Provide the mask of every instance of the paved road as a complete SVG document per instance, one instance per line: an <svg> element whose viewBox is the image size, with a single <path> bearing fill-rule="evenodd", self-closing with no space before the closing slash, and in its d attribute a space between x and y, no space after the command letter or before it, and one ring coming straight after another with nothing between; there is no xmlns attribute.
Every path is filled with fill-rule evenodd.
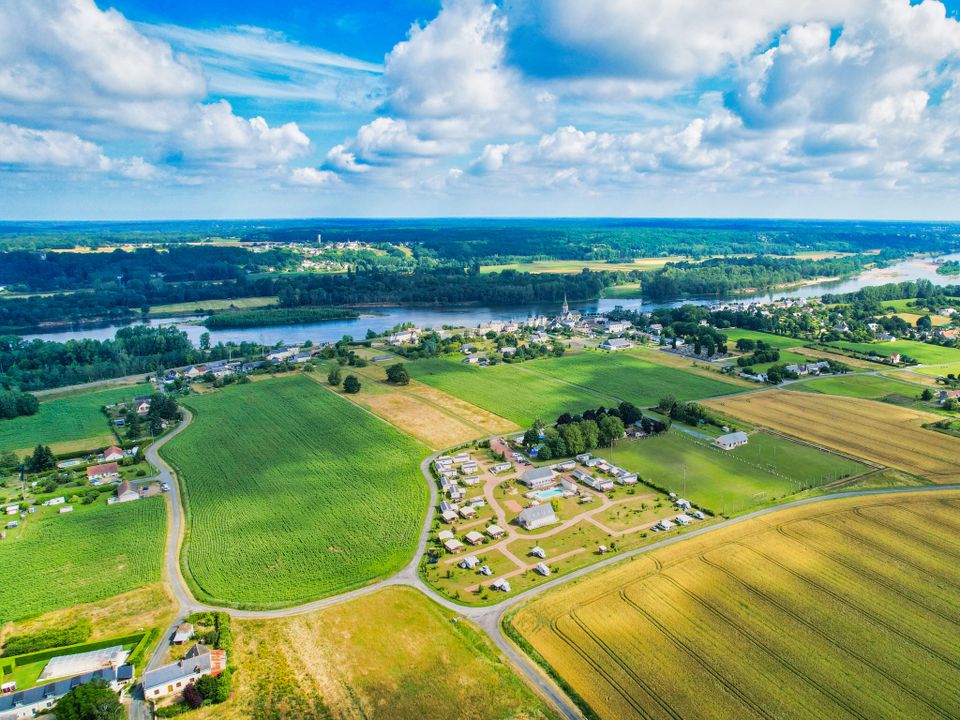
<svg viewBox="0 0 960 720"><path fill-rule="evenodd" d="M185 615L200 610L222 610L234 617L267 619L297 615L351 600L390 586L406 586L416 588L432 600L480 626L519 672L566 718L572 720L583 717L576 706L557 685L504 635L501 622L510 610L545 591L636 556L749 520L791 508L843 498L917 492L960 490L960 484L855 491L802 499L763 509L666 539L606 559L556 578L495 604L483 607L460 605L438 594L421 579L418 568L428 544L438 497L437 487L431 471L431 464L440 453L434 453L421 462L421 472L428 487L430 500L416 552L410 562L395 575L358 589L298 606L272 610L241 610L204 604L195 600L180 571L179 556L184 526L179 487L172 470L156 451L190 424L192 417L184 408L185 418L181 425L145 451L146 456L160 471L159 479L170 484L169 500L171 508L166 551L166 574L179 606L178 617L168 630L167 638L171 637L176 626ZM142 701L131 700L130 717L136 720L145 720L150 716ZM160 664L168 644L162 641L147 666L149 670Z"/></svg>

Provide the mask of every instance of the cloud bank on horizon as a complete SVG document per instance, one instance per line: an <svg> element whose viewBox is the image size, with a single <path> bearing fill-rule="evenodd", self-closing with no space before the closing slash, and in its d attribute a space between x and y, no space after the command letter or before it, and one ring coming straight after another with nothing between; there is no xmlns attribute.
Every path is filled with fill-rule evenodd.
<svg viewBox="0 0 960 720"><path fill-rule="evenodd" d="M0 217L163 217L322 215L666 215L743 215L953 217L960 190L960 30L955 7L936 0L532 0L445 0L428 19L414 19L380 61L375 47L349 55L268 27L154 22L85 0L5 0L0 12ZM340 17L324 19L346 32L363 33Z"/></svg>

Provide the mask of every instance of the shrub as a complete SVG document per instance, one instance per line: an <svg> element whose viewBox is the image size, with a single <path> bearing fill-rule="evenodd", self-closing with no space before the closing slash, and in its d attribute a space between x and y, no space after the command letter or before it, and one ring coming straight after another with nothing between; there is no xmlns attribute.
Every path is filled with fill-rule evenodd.
<svg viewBox="0 0 960 720"><path fill-rule="evenodd" d="M22 635L13 635L8 637L3 646L3 651L1 656L6 657L30 653L45 649L78 644L85 642L91 634L91 625L89 620L83 619L72 625L61 628L53 628Z"/></svg>

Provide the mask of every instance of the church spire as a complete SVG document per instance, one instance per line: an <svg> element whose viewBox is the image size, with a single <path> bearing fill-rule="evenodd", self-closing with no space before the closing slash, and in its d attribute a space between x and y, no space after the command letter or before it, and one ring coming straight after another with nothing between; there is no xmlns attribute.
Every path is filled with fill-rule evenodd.
<svg viewBox="0 0 960 720"><path fill-rule="evenodd" d="M564 298L562 308L562 314L566 316L569 312L569 308L566 291L564 294Z"/></svg>

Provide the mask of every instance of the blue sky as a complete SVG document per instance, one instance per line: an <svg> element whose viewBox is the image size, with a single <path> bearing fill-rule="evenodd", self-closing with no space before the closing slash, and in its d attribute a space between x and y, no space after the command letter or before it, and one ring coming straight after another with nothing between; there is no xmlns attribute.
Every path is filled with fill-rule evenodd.
<svg viewBox="0 0 960 720"><path fill-rule="evenodd" d="M960 169L960 29L957 0L637 0L628 4L606 0L393 0L327 0L321 3L158 0L8 0L0 5L0 219L109 219L223 217L537 215L827 217L957 219Z"/></svg>

